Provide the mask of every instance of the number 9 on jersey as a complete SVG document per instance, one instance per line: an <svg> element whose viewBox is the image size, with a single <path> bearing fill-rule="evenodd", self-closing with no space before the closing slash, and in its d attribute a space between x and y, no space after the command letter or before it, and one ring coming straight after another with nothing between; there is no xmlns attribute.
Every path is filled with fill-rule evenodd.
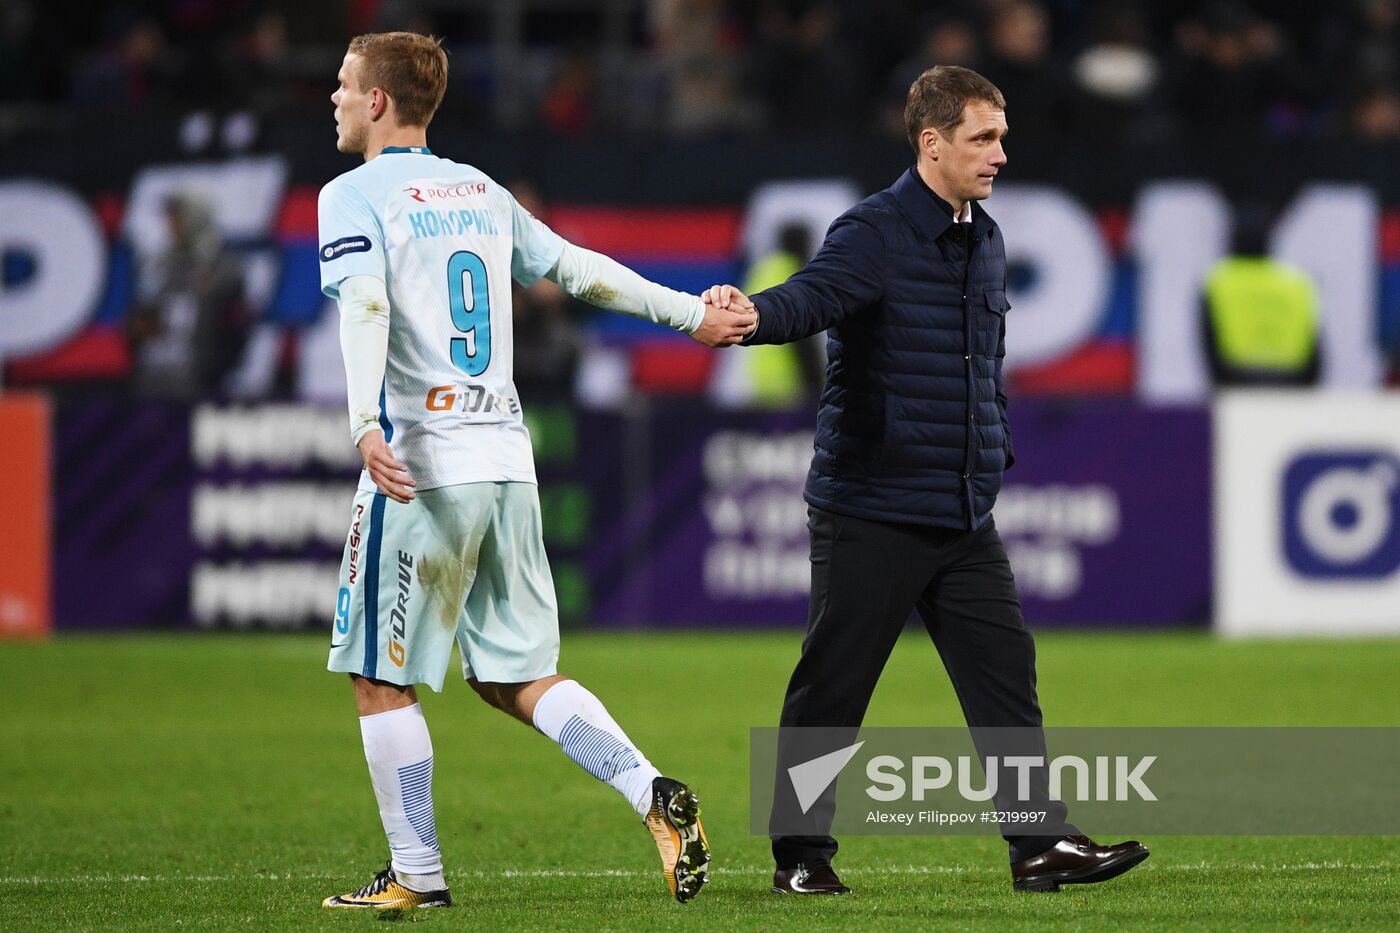
<svg viewBox="0 0 1400 933"><path fill-rule="evenodd" d="M490 315L487 273L484 261L476 254L466 250L453 254L448 263L448 291L453 325L464 336L451 338L450 353L453 364L469 376L480 376L489 367L491 354Z"/></svg>

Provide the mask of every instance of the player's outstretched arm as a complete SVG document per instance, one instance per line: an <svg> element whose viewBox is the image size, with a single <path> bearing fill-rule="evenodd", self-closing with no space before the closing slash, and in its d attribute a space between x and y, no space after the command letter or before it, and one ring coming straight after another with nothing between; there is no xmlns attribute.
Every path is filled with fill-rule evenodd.
<svg viewBox="0 0 1400 933"><path fill-rule="evenodd" d="M689 335L709 347L721 347L738 343L754 322L752 307L743 307L737 302L725 308L707 306L700 298L673 290L648 280L606 256L566 243L557 262L547 275L572 295L597 306L664 324Z"/></svg>

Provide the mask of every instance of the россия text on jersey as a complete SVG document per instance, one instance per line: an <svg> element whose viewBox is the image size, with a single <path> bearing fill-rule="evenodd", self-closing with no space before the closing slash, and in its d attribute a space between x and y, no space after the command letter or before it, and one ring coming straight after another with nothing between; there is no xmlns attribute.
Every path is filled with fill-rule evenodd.
<svg viewBox="0 0 1400 933"><path fill-rule="evenodd" d="M471 233L490 235L499 235L499 229L492 211L485 209L462 209L458 210L426 210L407 213L415 238L464 235Z"/></svg>

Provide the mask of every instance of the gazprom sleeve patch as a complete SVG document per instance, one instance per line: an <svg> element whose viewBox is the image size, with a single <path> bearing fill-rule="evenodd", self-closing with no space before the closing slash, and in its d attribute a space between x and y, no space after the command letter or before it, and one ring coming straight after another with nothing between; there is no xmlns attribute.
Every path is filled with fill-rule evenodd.
<svg viewBox="0 0 1400 933"><path fill-rule="evenodd" d="M364 236L352 236L339 239L320 247L320 262L328 262L346 253L367 252L371 249L370 240Z"/></svg>

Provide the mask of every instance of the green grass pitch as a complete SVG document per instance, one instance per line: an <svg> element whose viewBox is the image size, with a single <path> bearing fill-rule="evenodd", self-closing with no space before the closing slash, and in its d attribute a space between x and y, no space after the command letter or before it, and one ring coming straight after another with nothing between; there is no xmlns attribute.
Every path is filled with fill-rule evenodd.
<svg viewBox="0 0 1400 933"><path fill-rule="evenodd" d="M801 636L788 634L565 634L562 669L590 686L661 769L694 784L700 794L716 860L711 884L694 903L679 906L668 898L649 836L619 797L569 762L553 744L487 707L450 674L446 692L423 699L435 741L437 823L456 906L396 918L446 929L1006 929L1393 929L1400 920L1400 838L1154 837L1149 862L1118 880L1050 895L1013 895L1001 842L995 837L851 837L837 862L856 896L836 899L786 899L767 893L771 870L766 839L747 835L748 727L773 724ZM4 752L0 756L0 929L377 928L375 914L322 911L320 899L363 884L386 858L346 678L324 672L325 639L299 636L63 637L46 644L0 644L6 687ZM1051 725L1400 725L1400 641L1222 643L1202 634L1040 634L1041 700ZM910 635L897 647L866 722L881 725L958 724L961 716L928 640Z"/></svg>

